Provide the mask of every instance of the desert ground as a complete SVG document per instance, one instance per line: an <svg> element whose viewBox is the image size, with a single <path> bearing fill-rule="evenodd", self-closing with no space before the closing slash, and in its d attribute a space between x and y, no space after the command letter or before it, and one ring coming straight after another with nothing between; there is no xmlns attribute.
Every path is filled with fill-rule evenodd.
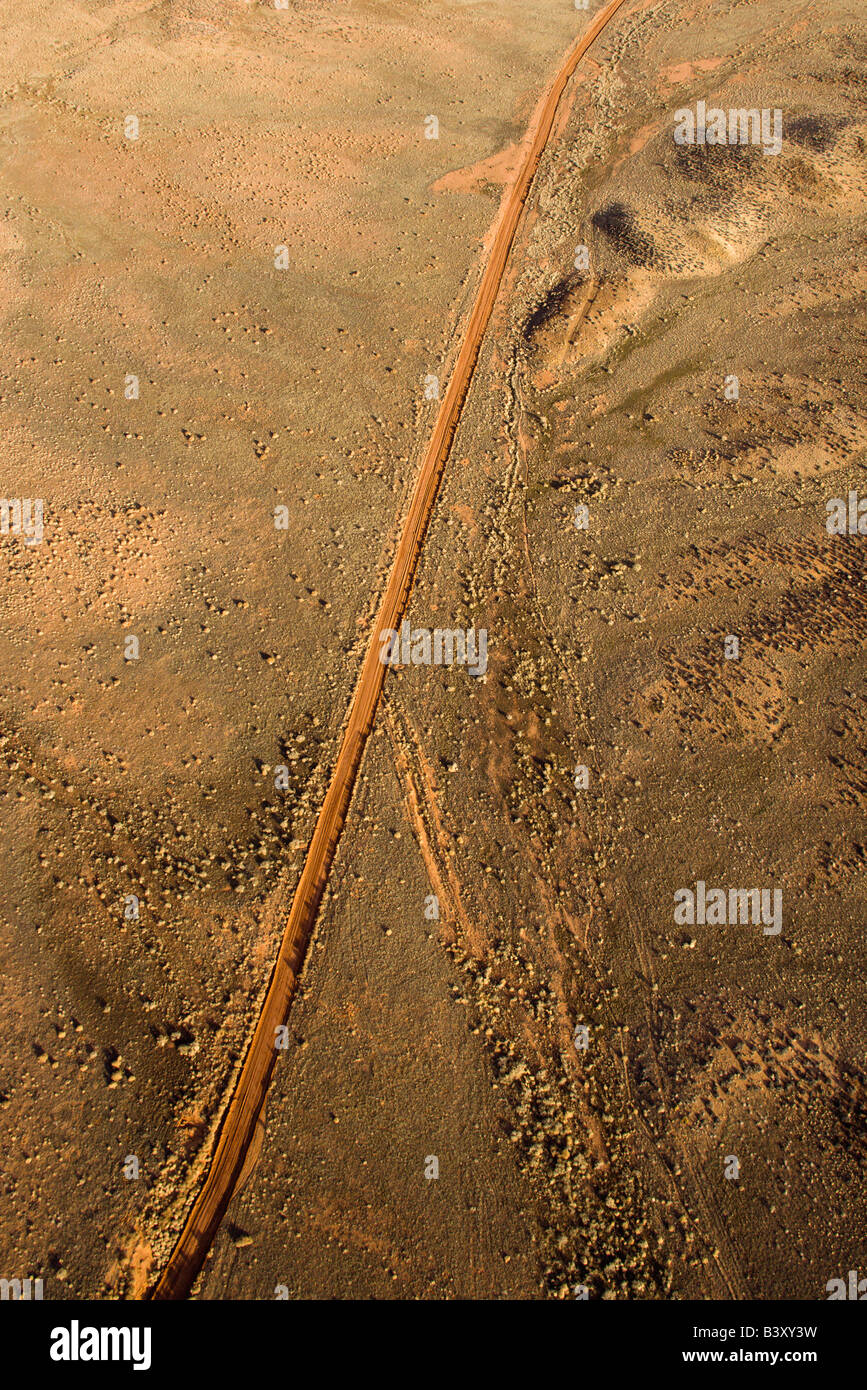
<svg viewBox="0 0 867 1390"><path fill-rule="evenodd" d="M486 668L406 663L389 667L245 1167L191 1292L204 1300L321 1299L826 1299L828 1281L864 1266L865 1194L865 531L828 531L828 500L867 496L865 385L867 17L857 0L624 0L570 77L518 226L420 552L405 617L413 630L485 630ZM0 78L3 498L44 499L44 536L0 535L4 683L0 704L0 1131L3 1141L0 1275L44 1278L46 1299L139 1299L152 1294L205 1179L261 1011L425 454L541 93L603 4L377 0L22 2L4 9ZM675 113L697 107L781 111L781 145L677 143ZM675 895L698 884L780 892L781 922L677 920Z"/></svg>

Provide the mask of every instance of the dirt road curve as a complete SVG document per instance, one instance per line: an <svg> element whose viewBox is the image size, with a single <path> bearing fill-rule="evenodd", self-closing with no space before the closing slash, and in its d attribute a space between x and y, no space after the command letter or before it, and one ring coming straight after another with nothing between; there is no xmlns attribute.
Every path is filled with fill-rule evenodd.
<svg viewBox="0 0 867 1390"><path fill-rule="evenodd" d="M379 632L398 628L410 593L425 532L517 227L539 160L549 137L562 93L578 62L625 0L610 0L571 49L534 114L523 143L523 159L516 180L502 201L490 254L456 362L416 484L387 585L356 688L331 781L319 813L263 1007L223 1122L207 1175L163 1273L150 1296L157 1299L178 1299L188 1295L238 1183L276 1062L275 1029L286 1020L350 801L368 736L371 730L387 667L380 662Z"/></svg>

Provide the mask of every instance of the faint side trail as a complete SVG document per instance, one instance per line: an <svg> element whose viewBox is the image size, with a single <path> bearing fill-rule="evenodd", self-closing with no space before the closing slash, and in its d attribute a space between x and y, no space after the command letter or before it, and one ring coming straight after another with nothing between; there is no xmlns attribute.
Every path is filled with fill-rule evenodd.
<svg viewBox="0 0 867 1390"><path fill-rule="evenodd" d="M490 254L467 326L466 333L425 454L351 706L331 780L318 817L263 1005L231 1100L226 1111L206 1176L167 1264L150 1297L176 1300L189 1294L243 1172L276 1062L275 1029L286 1021L374 719L387 667L380 662L380 631L398 628L406 607L427 525L522 211L540 159L551 132L560 98L578 62L625 0L610 0L569 52L535 112L521 146L521 163L515 181L503 199L492 235Z"/></svg>

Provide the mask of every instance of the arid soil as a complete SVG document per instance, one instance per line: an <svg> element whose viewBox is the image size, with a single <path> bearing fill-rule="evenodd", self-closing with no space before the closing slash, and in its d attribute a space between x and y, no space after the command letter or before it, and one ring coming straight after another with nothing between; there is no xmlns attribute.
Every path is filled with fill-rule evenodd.
<svg viewBox="0 0 867 1390"><path fill-rule="evenodd" d="M408 615L414 627L488 630L487 674L424 665L390 670L256 1145L195 1293L205 1299L467 1297L743 1298L825 1298L827 1281L863 1264L865 1205L863 906L865 538L827 533L826 500L865 490L863 209L867 171L866 23L856 1L628 0L573 79L519 232L428 533ZM588 16L567 6L348 4L29 4L10 13L1 73L4 496L45 498L43 543L1 538L6 682L0 712L2 767L2 1274L44 1276L47 1297L142 1296L163 1266L199 1183L259 1009L436 407L424 378L448 380L516 148L543 86ZM698 103L783 110L783 149L676 145L673 112ZM782 889L782 928L675 923L674 893L697 884Z"/></svg>

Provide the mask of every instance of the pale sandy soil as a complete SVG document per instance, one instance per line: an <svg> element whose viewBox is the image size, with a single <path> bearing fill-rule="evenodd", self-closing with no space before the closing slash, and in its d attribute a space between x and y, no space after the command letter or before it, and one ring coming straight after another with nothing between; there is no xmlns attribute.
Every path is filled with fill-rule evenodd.
<svg viewBox="0 0 867 1390"><path fill-rule="evenodd" d="M1 67L4 208L2 243L4 496L45 498L45 537L40 547L2 540L4 613L2 977L4 1130L17 1137L4 1179L4 1268L46 1271L51 1296L129 1288L131 1260L139 1288L155 1241L164 1254L257 1006L343 717L417 454L436 409L424 396L424 375L441 372L481 262L481 243L497 204L490 190L458 197L430 187L447 172L479 162L519 136L545 76L575 32L572 13L539 13L531 26L523 4L370 5L88 4L7 6ZM142 899L139 924L123 922L125 895ZM141 1180L124 1180L125 1155L140 1158ZM290 768L289 791L274 789L276 765ZM123 659L128 634L139 637L139 661ZM139 400L124 398L126 375L139 376ZM288 270L274 269L275 246L288 246ZM288 531L274 529L276 505L288 507ZM124 138L127 115L139 117L139 139ZM440 119L439 140L424 138L429 114Z"/></svg>
<svg viewBox="0 0 867 1390"><path fill-rule="evenodd" d="M863 228L867 107L854 82L867 51L853 5L648 6L599 45L560 143L543 165L536 205L454 451L410 608L414 626L487 626L492 653L486 682L422 667L395 672L338 860L338 870L268 1111L268 1130L254 1177L232 1207L199 1290L204 1297L351 1296L570 1297L579 1281L597 1298L826 1298L826 1281L864 1262L863 936L864 561L859 539L827 536L825 500L864 486ZM783 107L791 135L779 158L678 149L670 136L674 108L701 100ZM783 929L674 925L673 892L697 881L783 888ZM590 274L573 272L575 244L591 247ZM740 634L740 662L723 660L723 638ZM586 1054L571 1046L576 1022L591 1030ZM726 374L740 375L740 401L723 399ZM591 529L575 531L574 507L589 507ZM430 892L440 897L440 924L424 917ZM589 767L588 791L573 788L575 764ZM440 1178L423 1176L429 1154L440 1156ZM738 1182L723 1177L729 1155L741 1162Z"/></svg>
<svg viewBox="0 0 867 1390"><path fill-rule="evenodd" d="M197 1291L202 1298L343 1297L566 1297L580 1280L598 1297L824 1297L826 1280L864 1263L863 947L864 570L859 540L826 536L825 499L864 485L863 265L867 36L856 3L631 3L585 64L539 179L445 480L409 615L416 626L486 626L491 642L487 681L421 667L391 674L276 1078L256 1167L229 1212ZM27 4L4 15L1 226L3 495L46 498L44 543L3 539L2 981L3 1273L46 1275L46 1297L140 1293L169 1249L254 1018L328 771L412 477L434 416L423 376L447 371L503 185L532 105L583 17L564 5L136 5ZM673 110L701 99L784 108L784 152L678 150L671 137ZM697 880L784 888L784 931L674 926L672 892ZM738 664L719 657L728 632L743 640ZM142 897L140 922L123 922L127 893ZM587 274L572 269L577 242L592 251ZM576 1022L591 1028L586 1054L571 1045ZM729 1154L743 1165L738 1184L721 1176ZM575 763L589 766L589 790L572 787ZM740 401L722 399L730 372L740 376ZM578 502L592 513L586 534L571 523ZM140 399L124 399L125 374L140 376ZM426 115L439 115L440 141L424 140ZM142 1178L125 1181L125 1156L139 1156ZM278 764L290 766L290 791L273 788ZM140 139L123 138L126 115L139 114ZM123 660L127 635L140 637L139 661ZM289 270L273 269L275 245L288 245Z"/></svg>

